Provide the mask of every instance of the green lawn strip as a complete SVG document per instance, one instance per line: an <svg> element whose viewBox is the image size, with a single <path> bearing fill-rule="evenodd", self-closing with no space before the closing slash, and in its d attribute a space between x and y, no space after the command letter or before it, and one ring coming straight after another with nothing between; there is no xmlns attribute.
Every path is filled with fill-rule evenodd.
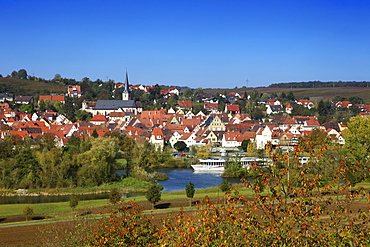
<svg viewBox="0 0 370 247"><path fill-rule="evenodd" d="M27 189L28 193L33 194L47 194L51 196L55 195L68 194L74 194L95 193L108 192L114 188L118 188L122 193L126 193L145 192L149 188L152 183L139 180L129 177L118 182L103 184L99 186L91 187L87 187L65 188L41 189ZM0 195L4 194L14 193L14 190L7 190L3 189L5 190L0 190Z"/></svg>
<svg viewBox="0 0 370 247"><path fill-rule="evenodd" d="M69 205L69 202L59 202L55 203L50 203L28 204L6 204L0 205L0 217L3 217L15 215L23 215L23 211L26 206L33 208L35 214L42 214L51 216L64 217L70 217L75 215L75 211L72 211ZM205 189L200 189L196 190L193 199L202 199L206 197L221 197L226 194L217 187L212 187ZM100 199L94 200L79 201L76 211L81 210L85 210L98 207L102 207L110 205L108 199ZM174 192L163 192L160 200L190 199L185 196L186 195L185 191L178 191ZM251 196L255 193L241 184L234 184L233 187L238 191L238 195L247 196ZM130 201L135 202L147 201L146 200L145 196L137 196L135 197L125 198L124 201L126 202ZM370 188L370 184L366 183L367 184L360 184L355 188L359 187ZM232 191L231 193L232 196L237 196ZM267 192L262 194L268 194ZM333 195L330 197L334 197Z"/></svg>
<svg viewBox="0 0 370 247"><path fill-rule="evenodd" d="M42 214L54 216L62 213L66 213L70 212L73 214L68 202L57 202L55 203L48 203L26 204L4 204L0 205L0 217L15 215L23 215L23 209L27 206L33 208L35 214ZM78 205L75 210L94 208L97 207L101 207L109 205L108 199L99 199L97 200L91 200L79 201ZM205 189L199 189L195 191L194 199L196 198L215 197L223 196L224 193L216 187ZM178 191L176 192L166 192L162 193L161 200L182 199L187 199L185 191ZM125 198L124 201L129 201L138 202L147 200L144 195L135 197ZM243 187L238 188L238 190L241 195L252 195L252 191Z"/></svg>
<svg viewBox="0 0 370 247"><path fill-rule="evenodd" d="M24 215L23 210L26 206L33 208L34 214L42 214L52 216L60 216L64 214L66 216L70 215L74 215L76 210L77 211L80 209L87 209L106 206L108 205L108 199L101 199L97 200L93 200L79 201L78 205L75 211L72 211L69 205L69 202L44 203L30 204L6 204L0 205L0 217L3 217L15 215Z"/></svg>

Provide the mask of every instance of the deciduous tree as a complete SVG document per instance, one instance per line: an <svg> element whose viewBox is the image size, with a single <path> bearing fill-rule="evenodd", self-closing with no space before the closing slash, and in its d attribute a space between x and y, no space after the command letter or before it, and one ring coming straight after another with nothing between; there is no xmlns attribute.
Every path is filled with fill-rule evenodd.
<svg viewBox="0 0 370 247"><path fill-rule="evenodd" d="M121 198L121 194L117 188L114 188L110 190L109 197L109 202L113 204L114 205L120 202Z"/></svg>
<svg viewBox="0 0 370 247"><path fill-rule="evenodd" d="M207 145L203 145L199 147L198 146L197 152L196 154L199 159L205 159L210 157L210 147Z"/></svg>
<svg viewBox="0 0 370 247"><path fill-rule="evenodd" d="M344 134L345 142L344 149L346 157L347 166L343 168L346 170L346 176L350 184L354 185L364 180L365 179L369 178L370 166L370 160L369 156L370 152L370 118L361 116L357 116L350 119L347 130Z"/></svg>
<svg viewBox="0 0 370 247"><path fill-rule="evenodd" d="M185 142L183 141L179 141L175 143L174 146L175 149L180 152L186 150L187 146Z"/></svg>
<svg viewBox="0 0 370 247"><path fill-rule="evenodd" d="M155 204L161 200L161 192L160 192L162 189L160 185L156 184L153 184L148 190L146 194L146 198L152 205L153 210L155 205Z"/></svg>
<svg viewBox="0 0 370 247"><path fill-rule="evenodd" d="M26 221L28 221L28 216L33 214L34 212L33 208L32 208L28 206L26 206L23 210L23 212L26 216Z"/></svg>
<svg viewBox="0 0 370 247"><path fill-rule="evenodd" d="M18 76L18 78L23 79L27 79L27 77L28 75L26 70L24 69L20 69L17 74Z"/></svg>
<svg viewBox="0 0 370 247"><path fill-rule="evenodd" d="M74 196L71 196L69 203L69 205L73 211L78 205L79 201L78 197L73 195Z"/></svg>

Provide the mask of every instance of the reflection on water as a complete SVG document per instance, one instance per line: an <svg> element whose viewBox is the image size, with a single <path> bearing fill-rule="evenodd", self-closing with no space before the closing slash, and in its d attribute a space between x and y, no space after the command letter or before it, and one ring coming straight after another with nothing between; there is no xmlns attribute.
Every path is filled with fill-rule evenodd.
<svg viewBox="0 0 370 247"><path fill-rule="evenodd" d="M207 172L199 171L196 172L192 169L167 169L163 169L155 170L156 172L160 172L165 174L170 178L165 181L159 181L158 183L162 185L164 188L163 192L184 191L188 182L193 182L195 189L201 189L218 186L225 179L232 183L240 183L240 179L236 178L222 178L220 172L214 171ZM15 204L38 203L62 202L66 202L70 200L71 195L49 196L24 196L20 195L18 196L0 196L0 204ZM89 194L77 195L79 198L79 200L84 200L109 199L109 193L100 193L98 194ZM137 194L131 193L126 196L132 197L144 194Z"/></svg>

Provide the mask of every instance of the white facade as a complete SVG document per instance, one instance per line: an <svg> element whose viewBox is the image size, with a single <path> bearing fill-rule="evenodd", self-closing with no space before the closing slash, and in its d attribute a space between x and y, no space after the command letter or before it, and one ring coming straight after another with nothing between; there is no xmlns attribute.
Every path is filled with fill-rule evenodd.
<svg viewBox="0 0 370 247"><path fill-rule="evenodd" d="M256 136L256 148L259 149L264 149L266 145L268 142L272 142L272 133L271 129L267 126L262 130L263 131L259 130Z"/></svg>

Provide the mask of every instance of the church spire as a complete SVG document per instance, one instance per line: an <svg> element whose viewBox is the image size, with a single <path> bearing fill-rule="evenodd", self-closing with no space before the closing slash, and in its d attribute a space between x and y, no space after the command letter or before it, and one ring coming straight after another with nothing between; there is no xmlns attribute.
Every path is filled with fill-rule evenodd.
<svg viewBox="0 0 370 247"><path fill-rule="evenodd" d="M122 96L122 100L130 100L130 95L129 82L127 68L126 71L126 77L123 91Z"/></svg>

